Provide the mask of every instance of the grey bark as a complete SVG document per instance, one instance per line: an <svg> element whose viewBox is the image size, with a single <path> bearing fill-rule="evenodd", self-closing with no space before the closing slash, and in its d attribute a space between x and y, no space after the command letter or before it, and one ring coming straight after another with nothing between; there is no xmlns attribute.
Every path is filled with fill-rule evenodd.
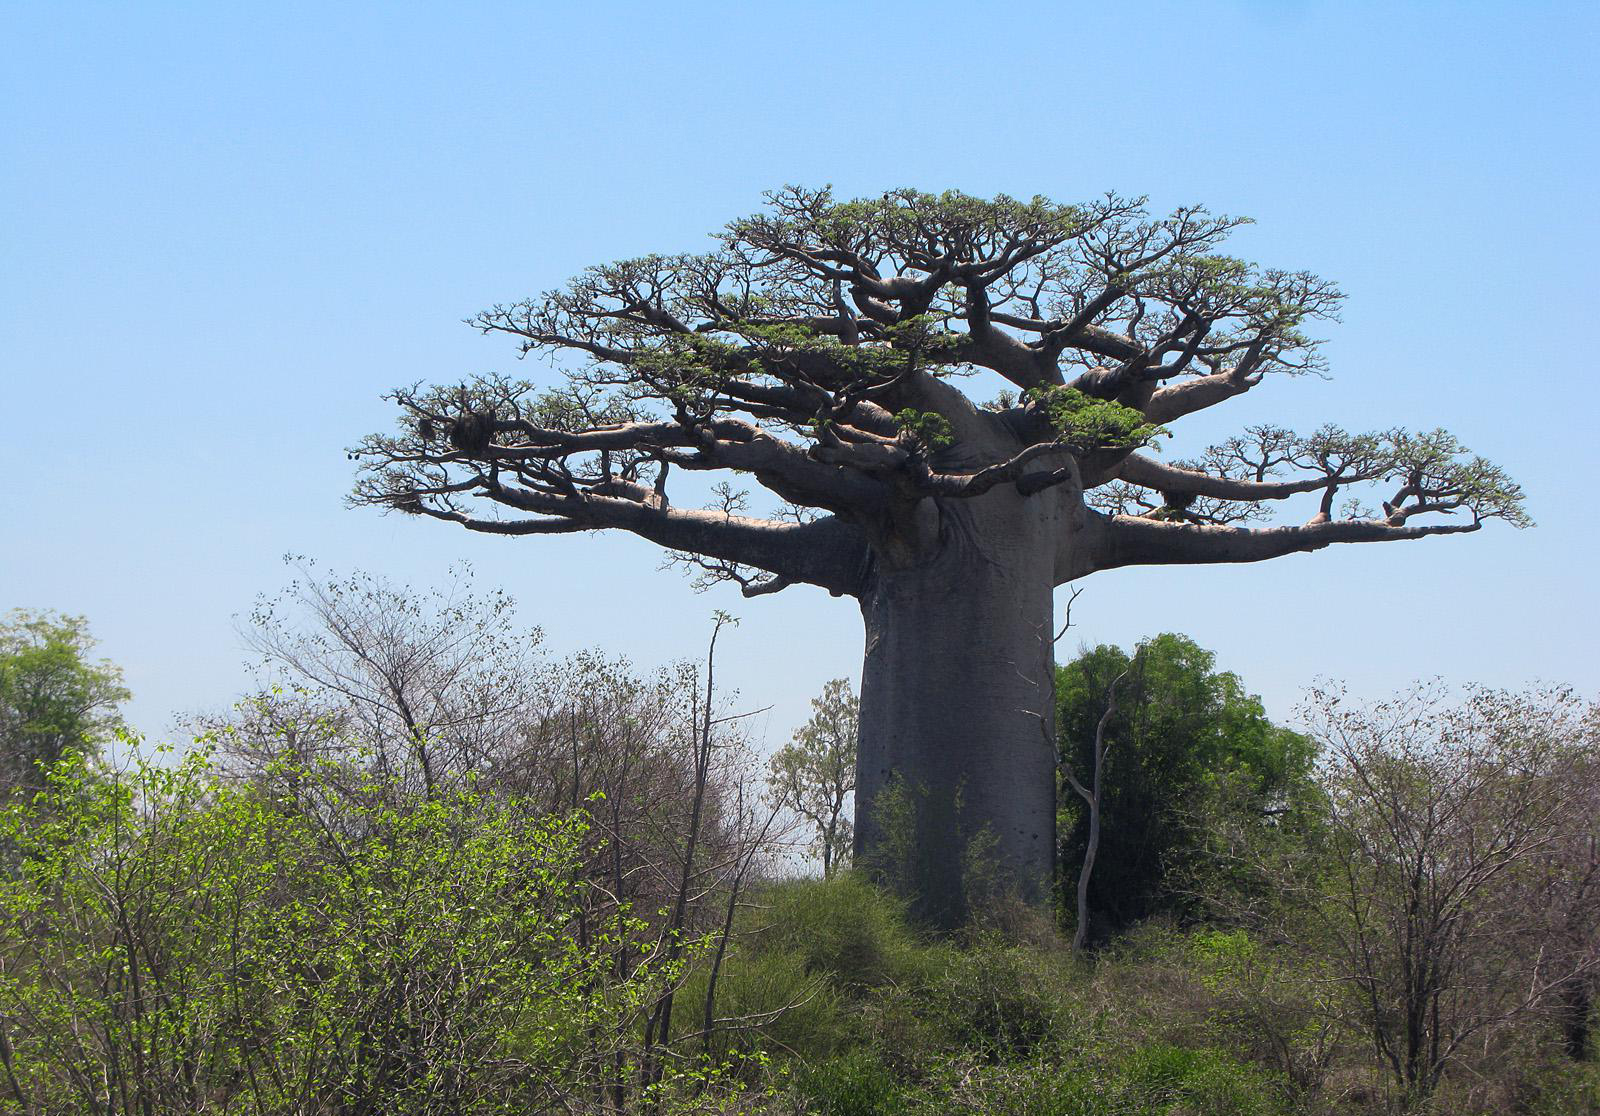
<svg viewBox="0 0 1600 1116"><path fill-rule="evenodd" d="M926 562L898 570L874 561L859 594L866 632L858 753L855 855L868 863L891 845L911 851L910 862L899 866L913 878L898 881L916 900L919 913L936 925L952 927L965 918L967 847L986 829L1002 876L1028 902L1041 902L1051 894L1054 860L1054 797L1052 595L1056 550L1066 535L1061 502L1049 493L1025 499L1009 488L944 508L937 525L936 554ZM887 833L879 804L886 790L897 783L912 805L913 833Z"/></svg>
<svg viewBox="0 0 1600 1116"><path fill-rule="evenodd" d="M1558 991L1558 1009L1564 1049L1569 1059L1579 1062L1587 1062L1593 1059L1592 1022L1594 1006L1591 982L1586 974L1567 979Z"/></svg>

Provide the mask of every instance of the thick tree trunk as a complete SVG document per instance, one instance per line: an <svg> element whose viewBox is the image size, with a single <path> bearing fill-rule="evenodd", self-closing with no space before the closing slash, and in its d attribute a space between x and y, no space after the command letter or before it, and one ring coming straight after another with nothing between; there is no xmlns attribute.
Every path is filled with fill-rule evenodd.
<svg viewBox="0 0 1600 1116"><path fill-rule="evenodd" d="M1051 493L1024 499L1008 489L973 500L953 501L938 513L931 558L899 569L878 561L867 577L861 599L866 635L859 727L855 848L858 863L889 878L912 899L914 911L934 926L954 929L966 918L973 885L1012 887L1026 902L1048 901L1054 880L1056 756L1053 723L1052 596L1057 549L1065 543L1060 502Z"/></svg>

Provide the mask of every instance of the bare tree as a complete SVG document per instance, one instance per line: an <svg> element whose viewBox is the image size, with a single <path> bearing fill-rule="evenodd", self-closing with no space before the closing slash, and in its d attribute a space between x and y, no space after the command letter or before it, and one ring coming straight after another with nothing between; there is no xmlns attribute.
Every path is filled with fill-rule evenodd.
<svg viewBox="0 0 1600 1116"><path fill-rule="evenodd" d="M824 877L831 877L853 844L853 828L845 812L855 786L859 705L847 678L828 681L821 696L811 700L812 715L794 734L790 744L778 750L771 759L768 784L773 797L781 807L796 812L815 832L810 848L821 858Z"/></svg>
<svg viewBox="0 0 1600 1116"><path fill-rule="evenodd" d="M763 855L770 851L769 836L774 835L779 818L779 807L770 802L763 803L742 784L737 785L733 821L734 830L743 838L735 845L733 858L722 867L722 886L725 891L724 914L711 957L704 1000L701 1033L703 1054L709 1056L714 1038L720 1027L745 1021L736 1019L719 1019L716 1014L718 984L729 946L733 939L735 919L745 890L756 871L760 868ZM767 1021L776 1016L769 1012Z"/></svg>
<svg viewBox="0 0 1600 1116"><path fill-rule="evenodd" d="M691 674L685 692L690 698L688 713L693 771L688 814L681 831L681 858L669 915L661 924L658 951L669 967L684 958L696 908L708 912L716 906L705 901L723 892L722 918L714 931L715 940L700 1029L687 1036L673 1036L673 1020L678 988L670 985L653 1004L645 1022L644 1041L648 1053L642 1075L645 1086L655 1084L676 1040L700 1038L702 1050L708 1050L716 1026L715 1007L716 984L729 939L740 893L759 854L765 849L775 812L769 811L757 826L749 802L754 796L747 766L742 779L718 778L719 752L726 773L728 757L740 765L737 737L730 739L725 729L748 714L726 713L716 687L716 646L725 626L736 625L738 619L719 611L715 615L702 675ZM725 822L719 834L714 834L708 824L716 812ZM720 843L707 847L712 836L722 836ZM730 803L718 792L733 791Z"/></svg>
<svg viewBox="0 0 1600 1116"><path fill-rule="evenodd" d="M1088 787L1080 781L1064 757L1062 763L1063 773L1070 786L1086 803L1088 810L1088 839L1076 886L1076 927L1072 944L1073 951L1082 952L1087 942L1089 927L1089 886L1100 843L1101 829L1101 802L1102 780L1108 744L1107 730L1118 709L1118 687L1138 668L1142 647L1128 667L1116 676L1107 687L1104 711L1096 724L1093 746L1093 766Z"/></svg>
<svg viewBox="0 0 1600 1116"><path fill-rule="evenodd" d="M1582 1063L1594 1059L1593 1023L1600 979L1600 706L1582 707L1567 693L1546 696L1539 727L1553 739L1556 756L1550 778L1561 785L1565 817L1557 838L1541 852L1532 870L1522 876L1525 911L1543 916L1537 946L1556 989L1550 1009L1567 1057Z"/></svg>
<svg viewBox="0 0 1600 1116"><path fill-rule="evenodd" d="M324 575L300 559L297 578L280 595L260 600L242 630L247 645L259 655L266 684L252 716L234 720L231 747L248 755L296 741L307 746L314 725L322 757L370 767L379 775L430 794L470 772L486 769L523 737L537 690L547 673L533 661L543 635L514 626L514 601L501 591L474 592L469 568L459 567L444 588L424 590L394 585L370 574ZM296 723L299 736L283 732L288 718ZM284 696L293 699L292 717L285 718Z"/></svg>
<svg viewBox="0 0 1600 1116"><path fill-rule="evenodd" d="M1352 992L1351 1012L1405 1097L1427 1096L1467 1050L1484 1057L1512 1026L1556 1005L1558 995L1594 970L1593 953L1562 947L1529 885L1548 884L1553 852L1573 836L1575 783L1564 777L1560 742L1571 725L1569 699L1548 692L1524 695L1482 690L1455 706L1438 687L1421 687L1369 708L1350 704L1338 691L1318 692L1311 701L1311 728L1327 750L1332 878L1322 911L1340 973Z"/></svg>
<svg viewBox="0 0 1600 1116"><path fill-rule="evenodd" d="M924 787L945 817L960 808L964 821L919 833L912 888L926 895L958 894L966 835L983 832L1024 895L1043 900L1053 879L1054 751L1040 742L1037 719L1051 717L1051 600L1053 587L1118 566L1258 561L1331 546L1475 531L1489 518L1526 523L1516 485L1445 432L1354 434L1329 426L1303 436L1272 426L1255 427L1181 462L1140 453L1185 416L1322 366L1306 323L1334 315L1340 293L1310 273L1262 269L1219 253L1238 220L1191 206L1152 220L1140 202L1111 195L1081 205L900 190L845 203L826 191L792 187L771 193L766 212L728 225L709 254L648 256L589 269L564 289L482 312L470 324L515 339L524 353L565 354L577 361L553 389L503 377L392 393L404 417L398 434L368 437L354 451L365 466L354 500L498 535L530 536L608 529L635 532L754 596L802 583L858 599L866 626L855 839L858 853L880 844L873 802L893 783ZM748 495L725 487L710 509L680 505L668 488L678 470L752 476L772 500L752 510ZM954 379L978 370L1010 385L989 405L967 397ZM1316 502L1300 520L1242 527L1298 493ZM1366 509L1359 488L1382 485L1381 512Z"/></svg>

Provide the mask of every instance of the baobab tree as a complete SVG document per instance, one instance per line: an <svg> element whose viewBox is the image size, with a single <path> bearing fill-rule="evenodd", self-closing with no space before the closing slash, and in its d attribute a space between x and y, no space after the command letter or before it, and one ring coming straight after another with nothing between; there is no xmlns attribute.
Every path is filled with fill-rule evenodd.
<svg viewBox="0 0 1600 1116"><path fill-rule="evenodd" d="M959 919L964 844L979 832L1025 898L1045 898L1051 882L1055 757L1051 730L1052 589L1101 570L1132 565L1252 562L1329 546L1475 531L1489 518L1524 523L1517 486L1446 433L1250 430L1183 462L1148 453L1183 417L1323 365L1305 324L1334 314L1340 293L1311 273L1267 270L1218 253L1240 220L1190 207L1153 219L1140 200L1110 195L1082 205L899 190L846 202L825 190L791 187L770 194L764 212L729 224L706 254L645 256L589 269L561 290L483 311L469 324L516 340L522 352L568 356L547 386L497 376L391 393L403 414L397 434L368 437L353 451L365 465L354 500L505 536L623 529L655 542L708 578L736 582L751 597L806 583L858 600L865 623L855 849L858 855L882 844L873 803L896 782L917 800L917 890L935 919ZM750 476L772 499L764 509L723 481L712 507L680 506L671 490L678 471ZM1295 523L1267 510L1300 493L1314 505ZM989 380L999 392L987 403L962 388ZM1381 511L1362 504L1360 486L1381 486Z"/></svg>

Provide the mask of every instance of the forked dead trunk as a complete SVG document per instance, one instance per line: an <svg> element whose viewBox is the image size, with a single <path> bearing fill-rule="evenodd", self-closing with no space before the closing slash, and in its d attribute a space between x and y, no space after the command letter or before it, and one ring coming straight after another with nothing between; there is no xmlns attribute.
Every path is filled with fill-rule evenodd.
<svg viewBox="0 0 1600 1116"><path fill-rule="evenodd" d="M858 745L856 861L884 875L911 898L916 914L936 927L955 928L965 919L973 884L1011 889L1031 904L1049 900L1054 877L1056 755L1053 724L1052 594L1057 547L1063 542L1058 501L998 492L942 510L932 558L900 570L877 564L866 580L861 599L866 634Z"/></svg>

